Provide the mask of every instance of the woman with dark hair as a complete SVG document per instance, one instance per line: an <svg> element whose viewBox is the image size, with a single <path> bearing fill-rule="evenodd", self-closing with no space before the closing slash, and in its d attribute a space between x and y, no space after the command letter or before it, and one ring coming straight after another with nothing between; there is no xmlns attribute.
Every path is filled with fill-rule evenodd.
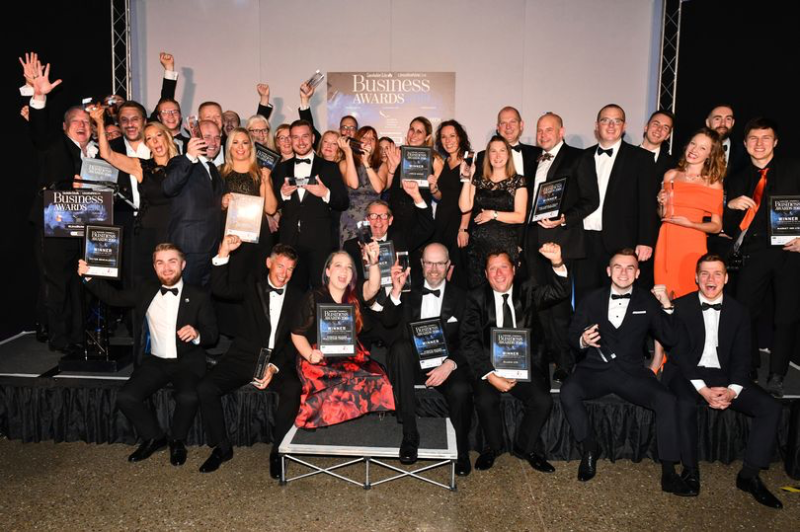
<svg viewBox="0 0 800 532"><path fill-rule="evenodd" d="M378 245L372 242L366 249L370 271L369 280L365 282L361 294L356 290L357 282L355 266L349 254L343 251L334 252L328 258L325 264L321 287L307 293L299 311L298 318L292 330L292 341L298 352L297 373L302 385L301 405L295 423L299 427L308 429L332 425L360 417L369 412L395 410L393 391L387 376L381 366L369 358L370 354L363 346L361 340L369 335L374 318L364 302L375 296L380 288L380 270L378 266ZM355 356L326 358L317 345L317 304L352 304L355 309L355 328L358 339Z"/></svg>
<svg viewBox="0 0 800 532"><path fill-rule="evenodd" d="M464 182L459 199L459 207L462 213L472 213L472 221L467 217L462 218L458 239L458 247L467 247L468 257L468 273L470 289L485 283L484 271L487 257L490 252L501 250L508 254L513 264L517 265L519 257L519 231L524 221L528 196L524 177L516 174L510 146L503 137L494 136L487 145L482 174L476 177L474 163L470 170L472 177L470 182Z"/></svg>
<svg viewBox="0 0 800 532"><path fill-rule="evenodd" d="M434 241L444 244L448 248L450 256L456 268L456 272L463 270L457 240L459 229L463 217L465 226L469 221L469 213L462 214L458 205L459 196L462 188L461 177L461 163L464 159L464 154L472 149L466 132L461 124L455 120L448 120L441 123L437 129L436 136L436 150L447 156L443 169L438 180L438 186L441 196L436 209Z"/></svg>
<svg viewBox="0 0 800 532"><path fill-rule="evenodd" d="M655 252L654 265L654 279L656 285L663 285L672 300L696 290L695 275L697 260L707 252L707 234L717 234L722 228L723 198L723 179L726 167L721 140L716 131L704 127L697 131L687 144L677 167L665 173L662 188L658 195L658 201L661 207L662 221ZM651 368L656 372L662 366L664 350L657 341Z"/></svg>
<svg viewBox="0 0 800 532"><path fill-rule="evenodd" d="M338 145L345 157L339 164L344 181L349 190L350 206L341 216L341 238L342 242L356 236L356 223L365 219L367 207L371 202L380 198L380 194L384 190L388 173L388 168L381 160L380 150L378 149L378 136L376 130L370 126L363 126L358 130L353 138L362 153L355 153L349 138L339 136Z"/></svg>
<svg viewBox="0 0 800 532"><path fill-rule="evenodd" d="M149 148L152 157L146 160L127 156L112 150L106 135L104 120L104 107L98 106L90 111L91 119L95 122L100 156L115 168L132 176L137 180L140 197L140 208L134 222L133 248L132 257L134 280L141 281L155 279L155 273L152 267L152 251L158 243L165 242L170 214L170 199L163 193L162 184L166 177L166 167L170 159L178 154L178 150L167 127L159 122L151 122L146 125L143 133L145 145Z"/></svg>
<svg viewBox="0 0 800 532"><path fill-rule="evenodd" d="M256 152L252 138L246 129L237 126L227 137L225 148L225 161L220 170L220 174L230 192L222 198L223 209L228 209L232 200L231 193L264 197L264 215L274 215L277 209L277 200L273 191L270 170L266 168L259 168L256 159ZM266 217L262 217L260 234L258 243L243 242L238 250L231 255L228 268L231 281L243 281L249 274L260 275L273 246L273 238L268 225ZM220 332L229 336L235 336L241 315L241 304L219 300L217 304L218 319Z"/></svg>
<svg viewBox="0 0 800 532"><path fill-rule="evenodd" d="M410 196L402 189L399 168L401 156L401 149L396 146L387 149L388 167L387 189L389 189L389 204L394 216L394 223L401 227L409 229L414 225L416 216L414 203ZM420 116L415 118L410 122L405 144L409 146L427 146L433 148L434 144L432 123L425 117ZM443 158L433 149L432 162L432 175L428 178L429 188L420 187L420 191L425 202L430 205L433 198L442 199L437 182L444 166Z"/></svg>

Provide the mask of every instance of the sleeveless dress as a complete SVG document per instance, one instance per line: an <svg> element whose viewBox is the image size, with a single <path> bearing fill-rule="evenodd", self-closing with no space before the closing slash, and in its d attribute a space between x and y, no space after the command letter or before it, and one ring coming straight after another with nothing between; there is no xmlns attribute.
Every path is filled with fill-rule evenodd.
<svg viewBox="0 0 800 532"><path fill-rule="evenodd" d="M474 288L486 282L485 275L485 264L487 255L492 251L501 250L507 252L511 258L512 262L516 265L519 259L518 246L522 224L508 224L493 220L482 224L476 224L473 219L482 209L503 212L513 212L515 195L517 189L525 187L525 177L517 174L498 183L494 183L479 176L473 177L473 184L476 188L469 230L469 240L467 251L469 284L470 288Z"/></svg>
<svg viewBox="0 0 800 532"><path fill-rule="evenodd" d="M380 194L375 191L370 182L365 167L360 165L356 167L358 179L358 188L354 189L346 188L349 195L350 203L349 209L341 214L340 229L341 240L340 245L345 241L357 236L356 229L356 223L365 219L368 204L380 198Z"/></svg>
<svg viewBox="0 0 800 532"><path fill-rule="evenodd" d="M655 252L654 267L655 284L666 285L670 298L677 298L696 290L695 275L697 259L707 252L707 235L702 231L669 223L662 223L659 234ZM723 209L723 190L711 188L703 184L677 181L674 184L674 206L675 216L683 216L694 222L702 222L703 217L713 214L722 215Z"/></svg>
<svg viewBox="0 0 800 532"><path fill-rule="evenodd" d="M152 264L152 254L156 245L167 241L167 230L170 214L170 205L171 199L165 195L162 186L166 176L166 167L157 165L153 159L141 160L140 161L143 174L142 182L137 184L140 195L140 210L134 221L133 264L134 277L139 281L157 280Z"/></svg>
<svg viewBox="0 0 800 532"><path fill-rule="evenodd" d="M301 356L297 355L297 374L302 385L301 404L294 424L300 428L315 428L333 425L357 418L371 412L395 410L394 394L387 375L380 365L369 358L370 354L359 341L355 356L326 358L319 364L311 364ZM315 349L317 342L316 308L318 303L336 303L324 286L307 293L299 311L292 333L304 336ZM360 339L369 325L369 312L361 304L364 325L357 335Z"/></svg>

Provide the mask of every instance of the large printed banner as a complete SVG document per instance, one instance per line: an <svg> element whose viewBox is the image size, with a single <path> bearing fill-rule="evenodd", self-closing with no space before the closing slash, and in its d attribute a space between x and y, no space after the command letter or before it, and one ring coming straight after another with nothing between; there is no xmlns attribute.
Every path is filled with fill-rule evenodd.
<svg viewBox="0 0 800 532"><path fill-rule="evenodd" d="M372 125L378 132L379 136L389 136L399 145L403 144L410 120L418 116L425 116L433 123L434 131L439 122L455 117L455 72L328 72L327 77L327 105L328 129L338 130L339 122L342 116L351 115L356 117L360 125Z"/></svg>

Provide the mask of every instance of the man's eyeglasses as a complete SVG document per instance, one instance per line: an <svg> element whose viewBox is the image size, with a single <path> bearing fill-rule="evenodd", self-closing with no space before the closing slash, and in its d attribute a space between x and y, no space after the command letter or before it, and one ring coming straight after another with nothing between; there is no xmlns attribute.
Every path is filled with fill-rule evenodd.
<svg viewBox="0 0 800 532"><path fill-rule="evenodd" d="M386 221L391 216L387 213L378 214L376 213L371 213L366 216L367 219L373 221L380 219L381 220Z"/></svg>
<svg viewBox="0 0 800 532"><path fill-rule="evenodd" d="M443 262L432 262L423 260L422 262L423 266L431 268L443 269L447 267L449 261Z"/></svg>

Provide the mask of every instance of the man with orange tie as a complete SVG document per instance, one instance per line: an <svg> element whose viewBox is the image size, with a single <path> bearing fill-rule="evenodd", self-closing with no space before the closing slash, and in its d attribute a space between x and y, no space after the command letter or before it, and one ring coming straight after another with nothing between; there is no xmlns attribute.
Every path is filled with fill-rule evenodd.
<svg viewBox="0 0 800 532"><path fill-rule="evenodd" d="M755 335L756 322L765 310L767 290L774 291L774 336L767 387L767 391L778 397L783 396L783 379L787 372L791 356L800 346L796 346L796 329L800 320L800 237L781 245L772 245L770 237L770 199L774 196L800 196L800 161L773 156L778 140L777 124L765 118L754 118L745 127L744 138L745 147L750 157L750 164L732 179L723 221L726 233L732 236L743 261L739 274L736 298L748 308L752 322L751 332ZM752 365L751 377L757 380L756 368L761 364L755 336L751 349Z"/></svg>

